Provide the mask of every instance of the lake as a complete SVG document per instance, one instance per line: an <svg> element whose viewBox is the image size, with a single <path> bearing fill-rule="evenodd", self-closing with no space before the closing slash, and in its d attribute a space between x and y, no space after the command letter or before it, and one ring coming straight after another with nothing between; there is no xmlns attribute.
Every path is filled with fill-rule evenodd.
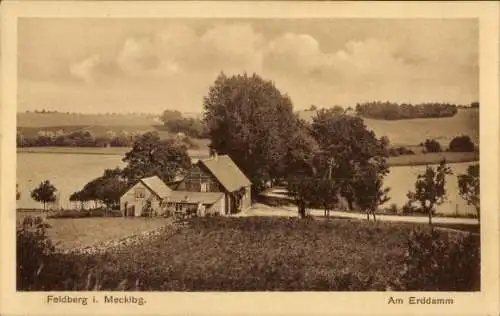
<svg viewBox="0 0 500 316"><path fill-rule="evenodd" d="M90 154L52 153L39 153L17 152L17 181L21 193L21 197L17 204L17 208L40 208L41 204L32 200L29 192L39 185L41 181L48 180L59 190L59 204L64 208L70 208L69 196L74 192L79 190L89 181L101 175L106 168L124 167L121 155ZM391 199L385 206L389 206L392 202L401 207L407 200L406 195L408 191L412 189L417 175L425 170L425 166L395 166L390 168L390 172L384 180L384 185L391 188L389 195ZM447 177L447 183L448 201L438 207L438 212L448 214L463 213L474 213L474 209L466 204L464 200L458 196L457 174L464 173L471 162L449 164L455 174Z"/></svg>

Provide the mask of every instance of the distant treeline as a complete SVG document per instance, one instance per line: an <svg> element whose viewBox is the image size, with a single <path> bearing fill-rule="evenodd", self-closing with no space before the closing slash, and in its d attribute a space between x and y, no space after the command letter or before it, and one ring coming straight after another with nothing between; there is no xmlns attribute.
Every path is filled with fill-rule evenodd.
<svg viewBox="0 0 500 316"><path fill-rule="evenodd" d="M36 136L25 136L19 130L17 133L17 147L131 147L138 138L146 132L140 131L131 133L125 132L116 133L112 131L107 132L103 135L95 136L88 131L78 131L67 133L62 130L56 131L57 132L40 130ZM196 147L188 137L178 135L171 137L178 140L188 146L188 148Z"/></svg>
<svg viewBox="0 0 500 316"><path fill-rule="evenodd" d="M81 115L104 116L132 116L145 117L149 117L153 118L158 116L157 114L147 113L136 112L120 113L115 112L97 113L86 113L63 111L44 109L36 109L32 111L28 110L24 111L24 113L28 114L32 113L37 114L56 114L77 115Z"/></svg>
<svg viewBox="0 0 500 316"><path fill-rule="evenodd" d="M114 132L109 132L104 135L99 136L95 136L88 131L77 131L69 133L65 133L63 130L55 131L45 131L41 130L36 136L24 136L19 130L17 133L17 147L47 147L51 146L66 147L130 147L134 142L142 133L138 132L134 133L128 133L124 132L116 135Z"/></svg>
<svg viewBox="0 0 500 316"><path fill-rule="evenodd" d="M381 102L378 101L374 102L358 103L355 108L357 115L368 118L390 120L410 119L417 118L429 118L450 117L455 115L458 111L458 106L454 104L444 103L424 103L415 105L404 103L401 104L389 102Z"/></svg>
<svg viewBox="0 0 500 316"><path fill-rule="evenodd" d="M185 118L179 111L165 110L160 118L164 124L164 128L168 131L172 133L181 133L187 136L195 138L208 138L208 130L206 126L202 120L198 118Z"/></svg>

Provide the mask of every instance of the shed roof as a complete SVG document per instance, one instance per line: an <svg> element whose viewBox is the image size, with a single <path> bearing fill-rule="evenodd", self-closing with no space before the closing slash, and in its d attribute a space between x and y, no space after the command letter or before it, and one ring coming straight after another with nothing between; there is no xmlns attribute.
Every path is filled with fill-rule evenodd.
<svg viewBox="0 0 500 316"><path fill-rule="evenodd" d="M251 185L250 181L228 155L218 155L220 156L212 157L207 159L199 160L199 164L203 164L221 184L228 192L233 192L249 185Z"/></svg>
<svg viewBox="0 0 500 316"><path fill-rule="evenodd" d="M196 203L196 204L200 202L204 204L209 204L207 205L213 204L223 197L225 195L221 192L202 192L180 191L171 191L169 196L166 199L167 202L175 202L179 203L181 202Z"/></svg>
<svg viewBox="0 0 500 316"><path fill-rule="evenodd" d="M161 198L163 198L169 195L172 190L157 176L151 176L153 177L142 178L140 181L146 186L154 193L160 197Z"/></svg>

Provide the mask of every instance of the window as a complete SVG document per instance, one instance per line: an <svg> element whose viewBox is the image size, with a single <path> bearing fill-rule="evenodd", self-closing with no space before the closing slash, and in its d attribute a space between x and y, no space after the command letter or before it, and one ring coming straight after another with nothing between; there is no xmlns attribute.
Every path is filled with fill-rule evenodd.
<svg viewBox="0 0 500 316"><path fill-rule="evenodd" d="M200 192L208 192L208 183L201 183Z"/></svg>
<svg viewBox="0 0 500 316"><path fill-rule="evenodd" d="M140 198L144 198L145 196L145 189L143 188L136 188L135 191L135 197L136 199Z"/></svg>

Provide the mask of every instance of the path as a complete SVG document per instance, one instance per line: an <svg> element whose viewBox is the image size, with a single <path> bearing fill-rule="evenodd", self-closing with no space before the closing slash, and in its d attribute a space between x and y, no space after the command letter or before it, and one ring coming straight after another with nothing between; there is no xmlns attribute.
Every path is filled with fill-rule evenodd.
<svg viewBox="0 0 500 316"><path fill-rule="evenodd" d="M264 204L256 203L250 209L235 215L243 217L250 216L271 216L294 217L298 217L297 207L295 206L272 207ZM379 214L381 215L376 215L378 221L402 222L409 223L421 223L425 224L429 222L427 216L409 216L387 215ZM432 222L435 224L453 224L474 225L478 225L478 220L471 218L441 217L433 217ZM366 220L366 214L340 211L330 211L330 216L337 217ZM324 216L324 210L312 209L313 210L308 210L309 214L313 216Z"/></svg>

